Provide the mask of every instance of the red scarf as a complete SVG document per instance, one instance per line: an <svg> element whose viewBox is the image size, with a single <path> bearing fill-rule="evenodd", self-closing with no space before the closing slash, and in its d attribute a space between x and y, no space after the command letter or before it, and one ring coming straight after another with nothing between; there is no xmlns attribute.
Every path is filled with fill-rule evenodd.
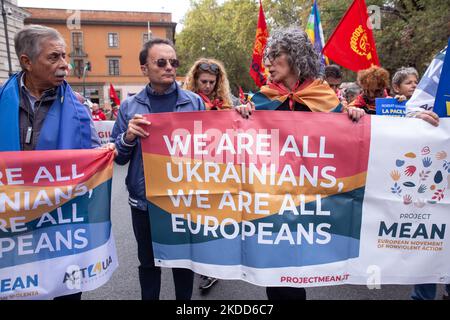
<svg viewBox="0 0 450 320"><path fill-rule="evenodd" d="M299 89L300 85L300 81L297 81L293 89L294 90L291 90L284 85L284 84L280 82L280 83L269 82L267 86L271 89L277 90L280 96L287 96L287 99L289 99L289 107L291 111L293 111L295 102L293 98L296 91Z"/></svg>
<svg viewBox="0 0 450 320"><path fill-rule="evenodd" d="M206 110L214 110L229 109L228 107L224 106L224 104L222 100L217 98L212 101L205 95L199 92L198 91L198 95L201 97L205 104Z"/></svg>
<svg viewBox="0 0 450 320"><path fill-rule="evenodd" d="M364 98L362 94L360 95L358 95L353 102L351 102L350 106L358 107L359 108L363 108L367 106L370 109L367 102Z"/></svg>
<svg viewBox="0 0 450 320"><path fill-rule="evenodd" d="M357 107L362 108L367 108L368 110L375 111L376 109L375 100L371 105L368 100L369 99L365 99L363 94L361 94L357 96L354 101L349 104L349 106ZM388 96L386 89L385 91L384 89L383 98L390 98L389 94Z"/></svg>

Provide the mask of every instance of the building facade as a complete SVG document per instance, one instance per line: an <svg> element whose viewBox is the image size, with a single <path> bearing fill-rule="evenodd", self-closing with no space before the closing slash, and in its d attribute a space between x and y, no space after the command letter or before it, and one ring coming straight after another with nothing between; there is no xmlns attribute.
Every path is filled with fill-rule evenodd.
<svg viewBox="0 0 450 320"><path fill-rule="evenodd" d="M11 63L11 68L13 73L21 70L18 58L17 58L14 47L14 37L18 30L22 29L24 25L24 21L30 14L17 6L17 0L3 0L5 11L4 15L2 11L0 26L0 85L4 83L8 78L9 69L8 52L6 44L6 31L4 27L4 19L6 19L9 44L9 52Z"/></svg>
<svg viewBox="0 0 450 320"><path fill-rule="evenodd" d="M71 68L70 74L67 80L74 89L99 104L109 103L109 89L112 84L121 100L140 91L148 81L142 74L139 63L139 53L144 43L151 37L167 38L174 41L176 23L172 22L172 13L140 12L103 11L24 8L32 15L25 20L25 24L40 24L55 28L61 33L66 42L67 61L70 62Z"/></svg>

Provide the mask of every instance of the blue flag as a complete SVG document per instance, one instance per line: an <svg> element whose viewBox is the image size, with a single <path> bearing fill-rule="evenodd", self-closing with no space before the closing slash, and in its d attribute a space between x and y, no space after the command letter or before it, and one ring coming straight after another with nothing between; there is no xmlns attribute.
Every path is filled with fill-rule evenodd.
<svg viewBox="0 0 450 320"><path fill-rule="evenodd" d="M435 104L434 108L434 112L440 116L438 117L450 117L450 55L445 55L444 61L437 91ZM450 37L448 43L450 45Z"/></svg>
<svg viewBox="0 0 450 320"><path fill-rule="evenodd" d="M437 54L430 64L420 81L413 95L407 103L406 105L407 115L413 114L419 111L426 110L432 110L436 111L435 102L439 102L438 95L438 87L445 84L447 81L447 90L448 88L449 74L442 73L443 77L441 79L441 74L446 56L446 48ZM448 62L447 67L448 69Z"/></svg>

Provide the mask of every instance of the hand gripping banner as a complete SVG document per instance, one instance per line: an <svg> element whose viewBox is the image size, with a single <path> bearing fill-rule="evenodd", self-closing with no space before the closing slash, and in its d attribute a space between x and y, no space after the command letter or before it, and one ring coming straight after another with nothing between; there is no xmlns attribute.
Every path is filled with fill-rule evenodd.
<svg viewBox="0 0 450 320"><path fill-rule="evenodd" d="M110 211L111 185L113 169L113 152L102 150L65 150L54 151L0 152L0 299L48 299L58 296L96 289L107 282L118 265L114 240L111 230Z"/></svg>
<svg viewBox="0 0 450 320"><path fill-rule="evenodd" d="M389 117L365 116L356 124L343 114L263 111L256 111L248 121L233 111L219 113L175 113L148 115L150 136L142 141L142 148L155 263L160 266L189 268L198 273L223 279L240 279L262 286L318 286L344 284L391 283L449 282L450 258L447 225L449 217L450 122L442 121L437 129L418 119L394 119Z"/></svg>

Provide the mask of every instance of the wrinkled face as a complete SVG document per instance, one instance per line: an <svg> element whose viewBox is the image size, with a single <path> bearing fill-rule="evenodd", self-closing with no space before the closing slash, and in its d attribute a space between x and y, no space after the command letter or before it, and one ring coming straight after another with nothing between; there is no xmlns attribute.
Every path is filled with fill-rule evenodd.
<svg viewBox="0 0 450 320"><path fill-rule="evenodd" d="M148 77L149 81L152 85L156 85L169 86L175 81L176 77L176 68L169 61L169 59L176 59L176 53L174 49L170 46L166 44L156 44L151 47L148 51L147 59L147 63L141 67L144 74ZM165 62L164 66L158 66L158 60Z"/></svg>
<svg viewBox="0 0 450 320"><path fill-rule="evenodd" d="M215 88L217 80L217 76L212 74L208 72L204 72L199 75L199 76L197 80L197 87L199 92L207 96L210 96L213 92Z"/></svg>
<svg viewBox="0 0 450 320"><path fill-rule="evenodd" d="M338 94L337 93L342 82L342 79L338 79L331 77L329 77L325 79L326 81L336 94Z"/></svg>
<svg viewBox="0 0 450 320"><path fill-rule="evenodd" d="M400 95L404 95L407 99L411 98L418 84L418 80L415 75L410 75L398 86L394 86L395 91Z"/></svg>
<svg viewBox="0 0 450 320"><path fill-rule="evenodd" d="M44 39L41 44L41 51L37 58L33 61L27 59L25 55L20 56L22 61L25 56L25 68L30 75L36 82L37 85L42 88L47 89L61 85L68 72L68 65L65 59L66 55L65 44L62 40L46 40Z"/></svg>
<svg viewBox="0 0 450 320"><path fill-rule="evenodd" d="M264 62L266 70L270 73L270 81L278 83L283 82L289 77L295 75L293 69L289 65L286 54L282 54L274 58L266 58Z"/></svg>

